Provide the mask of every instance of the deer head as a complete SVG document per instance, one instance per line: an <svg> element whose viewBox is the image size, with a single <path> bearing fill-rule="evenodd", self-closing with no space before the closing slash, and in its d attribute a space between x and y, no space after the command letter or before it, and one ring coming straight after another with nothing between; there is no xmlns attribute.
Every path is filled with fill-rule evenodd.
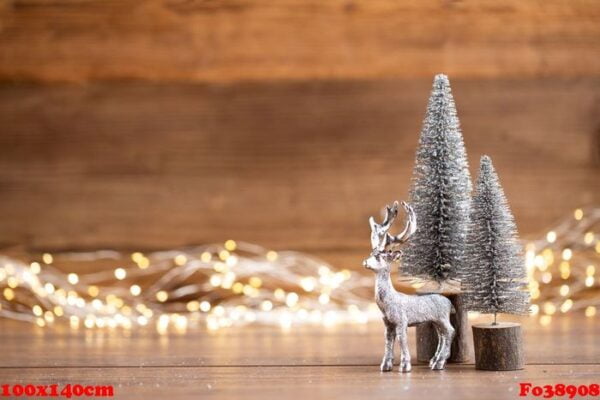
<svg viewBox="0 0 600 400"><path fill-rule="evenodd" d="M371 241L372 251L370 257L363 262L364 267L377 271L388 267L391 263L398 260L401 253L398 251L387 251L389 245L405 243L416 230L416 216L411 206L405 202L401 203L407 215L405 227L401 233L396 236L389 234L389 230L397 215L399 203L395 201L392 206L385 206L385 212L384 219L381 224L377 224L372 216L369 219L371 230Z"/></svg>
<svg viewBox="0 0 600 400"><path fill-rule="evenodd" d="M399 234L395 236L389 234L389 230L397 215L399 203L395 201L392 206L386 206L384 219L381 224L377 224L372 216L369 219L371 230L371 244L373 252L381 252L385 250L388 245L406 242L409 238L416 230L416 216L412 207L407 203L403 201L401 203L407 215L407 218L404 230Z"/></svg>

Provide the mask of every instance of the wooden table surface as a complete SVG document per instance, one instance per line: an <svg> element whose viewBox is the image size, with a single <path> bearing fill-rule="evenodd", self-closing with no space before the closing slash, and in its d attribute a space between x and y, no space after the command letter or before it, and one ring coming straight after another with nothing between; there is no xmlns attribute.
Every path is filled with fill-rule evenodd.
<svg viewBox="0 0 600 400"><path fill-rule="evenodd" d="M202 398L342 398L428 398L434 394L443 394L444 399L518 398L519 382L530 382L536 385L563 383L568 384L600 383L600 326L596 319L574 315L556 316L548 326L542 326L533 318L523 318L527 359L527 366L523 371L500 372L475 371L473 364L451 365L444 371L431 371L424 365L415 365L411 374L381 373L378 366L383 348L382 326L378 321L364 325L325 327L296 327L287 332L275 327L256 326L229 328L213 333L198 328L183 334L160 335L153 329L129 332L104 330L72 330L62 325L44 329L28 324L5 320L0 321L0 342L3 350L0 359L0 384L56 384L113 385L117 399L167 398L171 399ZM415 358L414 332L410 332L412 353Z"/></svg>

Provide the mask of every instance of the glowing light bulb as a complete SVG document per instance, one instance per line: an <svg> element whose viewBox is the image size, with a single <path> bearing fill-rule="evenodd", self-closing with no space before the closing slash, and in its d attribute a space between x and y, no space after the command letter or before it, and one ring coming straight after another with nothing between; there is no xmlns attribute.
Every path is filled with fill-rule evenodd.
<svg viewBox="0 0 600 400"><path fill-rule="evenodd" d="M319 303L323 304L324 305L329 303L330 299L329 295L325 293L322 293L319 297Z"/></svg>
<svg viewBox="0 0 600 400"><path fill-rule="evenodd" d="M260 306L263 311L271 311L273 307L273 303L272 302L268 300L264 300L261 304Z"/></svg>
<svg viewBox="0 0 600 400"><path fill-rule="evenodd" d="M568 261L562 261L559 268L562 280L563 279L568 279L570 275L570 265Z"/></svg>
<svg viewBox="0 0 600 400"><path fill-rule="evenodd" d="M562 252L562 257L565 261L569 261L572 257L572 250L568 248L565 248Z"/></svg>
<svg viewBox="0 0 600 400"><path fill-rule="evenodd" d="M240 294L242 293L244 289L244 285L240 282L235 282L232 287L232 291L236 294Z"/></svg>
<svg viewBox="0 0 600 400"><path fill-rule="evenodd" d="M550 272L546 272L542 275L541 279L544 284L547 284L551 282L552 280L552 274Z"/></svg>
<svg viewBox="0 0 600 400"><path fill-rule="evenodd" d="M266 258L267 260L272 262L276 260L277 260L278 256L277 252L271 250L266 253Z"/></svg>
<svg viewBox="0 0 600 400"><path fill-rule="evenodd" d="M174 262L176 265L181 266L185 265L187 262L187 258L184 254L180 254L175 257Z"/></svg>
<svg viewBox="0 0 600 400"><path fill-rule="evenodd" d="M586 268L586 275L591 276L593 276L595 273L595 266L593 265L588 265Z"/></svg>
<svg viewBox="0 0 600 400"><path fill-rule="evenodd" d="M193 301L189 301L186 305L187 310L190 312L195 312L199 310L200 308L200 304L198 301L194 300Z"/></svg>
<svg viewBox="0 0 600 400"><path fill-rule="evenodd" d="M54 321L55 320L54 315L51 311L46 311L44 314L44 318L47 323L52 324Z"/></svg>
<svg viewBox="0 0 600 400"><path fill-rule="evenodd" d="M42 255L42 259L45 264L52 264L53 260L53 256L49 253L45 253Z"/></svg>
<svg viewBox="0 0 600 400"><path fill-rule="evenodd" d="M168 297L168 293L166 291L162 290L156 293L156 298L159 302L163 302L167 301Z"/></svg>
<svg viewBox="0 0 600 400"><path fill-rule="evenodd" d="M3 294L6 300L10 301L14 299L15 295L13 290L10 288L6 288L3 290Z"/></svg>
<svg viewBox="0 0 600 400"><path fill-rule="evenodd" d="M300 286L307 292L311 292L315 289L316 285L316 280L312 277L304 277L306 278L302 278L300 282Z"/></svg>
<svg viewBox="0 0 600 400"><path fill-rule="evenodd" d="M92 297L95 297L99 295L99 289L97 286L91 285L93 286L89 286L87 290L89 295Z"/></svg>
<svg viewBox="0 0 600 400"><path fill-rule="evenodd" d="M202 262L207 263L211 261L212 257L211 253L207 252L203 252L200 257Z"/></svg>
<svg viewBox="0 0 600 400"><path fill-rule="evenodd" d="M176 318L175 323L175 327L177 330L184 331L187 327L187 325L188 321L186 317L182 315L180 315Z"/></svg>
<svg viewBox="0 0 600 400"><path fill-rule="evenodd" d="M204 312L206 312L210 311L211 308L211 304L207 301L202 301L200 304L200 310Z"/></svg>
<svg viewBox="0 0 600 400"><path fill-rule="evenodd" d="M7 280L7 283L10 288L13 289L17 288L19 284L19 282L17 278L13 276L9 276Z"/></svg>
<svg viewBox="0 0 600 400"><path fill-rule="evenodd" d="M568 312L571 308L573 304L573 301L570 299L568 299L561 305L560 310L563 314L564 313Z"/></svg>
<svg viewBox="0 0 600 400"><path fill-rule="evenodd" d="M283 289L279 288L277 288L274 292L274 296L276 300L280 301L284 301L285 299L285 292Z"/></svg>
<svg viewBox="0 0 600 400"><path fill-rule="evenodd" d="M95 325L95 318L94 318L91 316L87 316L84 321L84 326L89 329L93 328Z"/></svg>
<svg viewBox="0 0 600 400"><path fill-rule="evenodd" d="M584 236L584 243L588 245L591 245L594 240L595 236L593 232L586 232Z"/></svg>
<svg viewBox="0 0 600 400"><path fill-rule="evenodd" d="M217 272L223 273L228 271L227 264L226 264L222 262L218 261L213 264L213 269Z"/></svg>
<svg viewBox="0 0 600 400"><path fill-rule="evenodd" d="M150 263L149 259L143 256L138 260L137 264L140 269L146 269L149 267Z"/></svg>
<svg viewBox="0 0 600 400"><path fill-rule="evenodd" d="M579 208L574 211L574 218L579 221L580 220L582 219L584 214L582 209Z"/></svg>
<svg viewBox="0 0 600 400"><path fill-rule="evenodd" d="M593 317L595 316L597 311L595 306L587 306L585 310L585 316L588 317Z"/></svg>
<svg viewBox="0 0 600 400"><path fill-rule="evenodd" d="M43 312L42 308L38 305L34 305L32 308L33 314L39 317L40 316L42 316Z"/></svg>
<svg viewBox="0 0 600 400"><path fill-rule="evenodd" d="M139 296L141 293L141 288L139 285L135 284L130 287L130 293L134 296Z"/></svg>
<svg viewBox="0 0 600 400"><path fill-rule="evenodd" d="M70 284L75 285L79 282L79 278L77 274L73 273L69 273L67 279Z"/></svg>
<svg viewBox="0 0 600 400"><path fill-rule="evenodd" d="M252 287L256 288L260 288L262 286L262 282L261 278L253 276L249 279L249 283Z"/></svg>
<svg viewBox="0 0 600 400"><path fill-rule="evenodd" d="M39 263L37 262L32 262L30 265L30 269L33 274L39 274L41 271L41 267Z"/></svg>
<svg viewBox="0 0 600 400"><path fill-rule="evenodd" d="M593 276L587 276L585 280L585 286L587 287L591 287L595 284L594 283L595 280Z"/></svg>
<svg viewBox="0 0 600 400"><path fill-rule="evenodd" d="M44 288L47 293L49 294L53 294L55 292L55 288L53 284L49 282L48 282L44 284Z"/></svg>
<svg viewBox="0 0 600 400"><path fill-rule="evenodd" d="M235 241L230 239L231 240L227 240L224 245L225 249L231 252L235 250L237 246L236 242Z"/></svg>
<svg viewBox="0 0 600 400"><path fill-rule="evenodd" d="M566 297L569 293L570 289L568 285L562 285L559 290L560 295L564 297Z"/></svg>
<svg viewBox="0 0 600 400"><path fill-rule="evenodd" d="M114 272L115 278L118 280L122 280L126 278L127 274L126 270L122 268L116 268Z"/></svg>
<svg viewBox="0 0 600 400"><path fill-rule="evenodd" d="M557 237L556 232L552 231L549 231L546 236L546 240L550 243L554 243L556 241Z"/></svg>
<svg viewBox="0 0 600 400"><path fill-rule="evenodd" d="M213 311L215 315L219 316L223 316L225 314L225 310L223 306L219 305L215 307Z"/></svg>
<svg viewBox="0 0 600 400"><path fill-rule="evenodd" d="M298 303L299 297L296 293L292 292L291 292L287 294L286 299L286 305L289 307L293 307Z"/></svg>
<svg viewBox="0 0 600 400"><path fill-rule="evenodd" d="M546 302L543 307L544 313L550 315L554 314L556 311L556 307L553 303L549 302Z"/></svg>
<svg viewBox="0 0 600 400"><path fill-rule="evenodd" d="M209 281L212 286L217 287L221 285L222 279L221 275L217 274L215 274L211 276Z"/></svg>
<svg viewBox="0 0 600 400"><path fill-rule="evenodd" d="M539 312L539 306L536 304L531 304L530 309L531 316L532 315L537 315Z"/></svg>

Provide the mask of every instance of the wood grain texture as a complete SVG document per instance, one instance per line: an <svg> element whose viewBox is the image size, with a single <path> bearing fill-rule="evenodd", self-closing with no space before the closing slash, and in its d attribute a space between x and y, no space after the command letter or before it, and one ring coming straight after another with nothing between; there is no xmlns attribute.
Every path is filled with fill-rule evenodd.
<svg viewBox="0 0 600 400"><path fill-rule="evenodd" d="M64 369L48 368L1 370L4 381L12 383L31 383L38 385L77 383L87 385L113 385L116 399L153 399L166 398L174 400L189 399L328 399L338 398L351 399L377 398L382 399L428 399L433 392L444 393L444 400L478 400L485 398L513 400L518 397L521 382L529 382L539 385L555 384L560 380L568 380L569 384L586 385L597 381L600 371L600 365L589 365L527 366L525 370L504 372L476 371L472 366L452 365L444 371L433 372L423 365L413 367L412 373L403 375L398 372L380 373L376 367L353 366L309 367L298 368L288 367L255 368L219 367L95 368L74 368Z"/></svg>
<svg viewBox="0 0 600 400"><path fill-rule="evenodd" d="M313 0L118 0L4 0L0 6L0 80L68 81L73 82L122 79L140 79L156 81L228 81L239 80L336 78L429 77L442 70L454 77L530 77L553 76L567 77L598 76L600 72L600 3L588 0L504 1L415 1L373 0L366 2L347 0L324 1Z"/></svg>
<svg viewBox="0 0 600 400"><path fill-rule="evenodd" d="M38 249L118 247L133 249L156 249L235 238L279 249L307 250L343 267L357 266L368 251L368 216L377 213L380 205L406 197L421 123L431 83L425 80L277 83L250 83L230 85L98 84L79 86L0 85L0 217L3 222L0 245L19 244ZM452 81L472 171L475 175L480 154L492 155L523 236L537 234L558 218L570 213L576 206L600 204L599 156L599 79L561 80L552 79L487 81L457 79Z"/></svg>
<svg viewBox="0 0 600 400"><path fill-rule="evenodd" d="M137 330L128 336L117 330L91 330L73 331L62 325L44 329L28 324L0 319L0 340L3 354L0 358L0 376L3 383L114 385L116 399L158 398L180 399L197 398L242 398L246 399L305 398L329 399L341 397L355 399L375 396L379 398L429 398L432 390L442 391L446 399L513 399L518 396L519 382L531 382L537 385L558 383L583 384L596 383L600 372L600 354L597 342L600 327L594 319L573 314L555 317L549 326L541 326L532 318L522 318L528 365L522 371L500 372L477 371L473 364L451 364L443 371L430 371L426 364L414 365L411 374L381 373L378 367L384 342L381 324L374 323L363 326L298 327L286 333L277 328L256 326L228 329L210 333L195 328L184 335L158 335L152 328Z"/></svg>
<svg viewBox="0 0 600 400"><path fill-rule="evenodd" d="M237 329L227 329L212 333L197 328L184 335L173 334L161 337L152 327L127 334L118 330L110 331L84 330L74 331L65 326L44 329L24 323L0 320L0 338L2 345L3 356L0 360L0 367L8 368L29 367L140 367L257 366L343 366L362 365L371 367L378 372L384 347L383 324L377 322L363 326L342 326L329 328L311 327L297 327L287 333L276 327L253 326ZM499 319L508 321L517 320L523 323L526 360L528 364L598 364L600 350L597 345L598 325L593 319L576 316L555 319L550 326L542 327L535 319L504 317ZM415 329L409 329L409 346L414 359L415 354ZM471 352L470 365L475 361Z"/></svg>
<svg viewBox="0 0 600 400"><path fill-rule="evenodd" d="M516 323L507 323L501 322L496 325L488 324L481 324L473 325L473 338L475 358L475 365L477 369L496 371L510 371L523 369L525 364L522 332L520 324Z"/></svg>

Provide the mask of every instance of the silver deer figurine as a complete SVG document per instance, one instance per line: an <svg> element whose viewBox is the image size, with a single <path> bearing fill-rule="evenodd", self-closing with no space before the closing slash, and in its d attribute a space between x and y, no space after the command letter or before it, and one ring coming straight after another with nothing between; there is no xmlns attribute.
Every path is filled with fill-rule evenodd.
<svg viewBox="0 0 600 400"><path fill-rule="evenodd" d="M407 215L407 221L404 230L397 237L387 233L398 213L398 201L391 206L386 206L383 224L377 224L374 219L370 217L372 251L370 257L363 261L363 265L376 273L375 294L375 300L382 313L385 326L385 350L381 366L381 371L389 371L393 370L394 354L394 344L396 337L400 345L401 353L400 371L408 373L411 369L411 359L407 339L407 328L425 322L433 322L438 335L438 347L429 364L430 368L434 370L444 369L450 353L451 344L454 337L454 329L450 322L450 313L454 311L451 302L445 297L439 294L417 295L407 295L396 291L392 284L390 276L391 263L399 260L401 252L397 250L388 249L388 246L405 243L416 230L416 217L413 209L409 204L402 202L403 207Z"/></svg>

